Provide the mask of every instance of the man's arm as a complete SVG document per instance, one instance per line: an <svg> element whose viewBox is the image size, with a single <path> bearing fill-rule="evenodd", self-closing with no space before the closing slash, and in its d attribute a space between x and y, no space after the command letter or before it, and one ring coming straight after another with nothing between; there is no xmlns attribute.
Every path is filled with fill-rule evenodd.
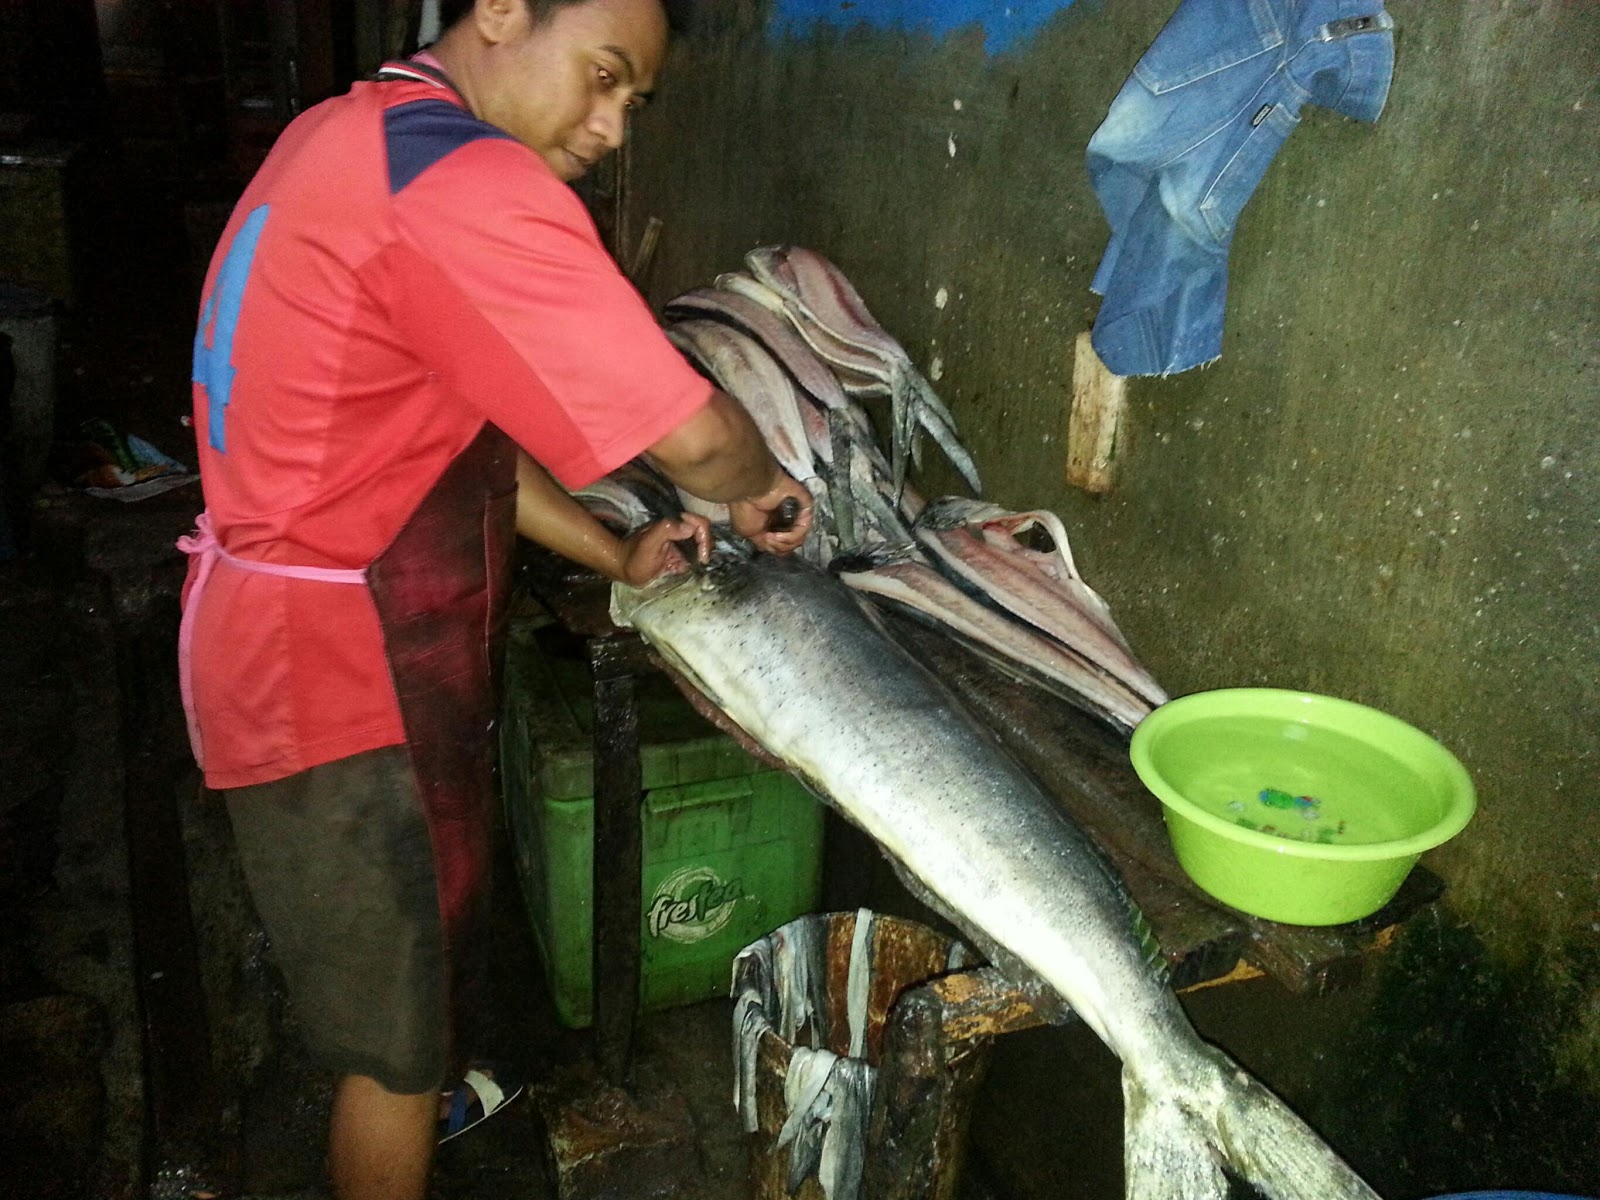
<svg viewBox="0 0 1600 1200"><path fill-rule="evenodd" d="M728 504L734 529L770 553L790 553L803 543L812 518L810 493L779 466L743 406L718 390L707 405L648 450L649 455L673 483L705 499ZM674 542L693 537L703 562L710 550L709 523L692 513L678 520L655 522L625 538L611 532L566 492L540 465L523 452L518 459L517 533L612 579L641 585L682 559ZM786 530L767 530L774 512L790 496L799 504L798 516Z"/></svg>
<svg viewBox="0 0 1600 1200"><path fill-rule="evenodd" d="M710 552L709 524L703 518L687 513L681 520L657 521L625 538L611 532L563 489L544 469L525 454L519 454L517 473L517 533L610 578L641 586L665 569L683 560L674 542L693 537L702 561Z"/></svg>
<svg viewBox="0 0 1600 1200"><path fill-rule="evenodd" d="M649 448L648 455L674 484L703 499L728 504L734 529L770 553L788 553L802 545L812 519L812 498L804 486L790 476L774 458L749 415L738 402L716 389L707 405ZM799 503L799 515L788 530L769 531L767 527L773 513L789 497Z"/></svg>

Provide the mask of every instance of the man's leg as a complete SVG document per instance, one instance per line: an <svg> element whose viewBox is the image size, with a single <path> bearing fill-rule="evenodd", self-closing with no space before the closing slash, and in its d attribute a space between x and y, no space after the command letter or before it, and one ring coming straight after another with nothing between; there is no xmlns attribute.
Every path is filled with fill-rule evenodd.
<svg viewBox="0 0 1600 1200"><path fill-rule="evenodd" d="M346 1075L335 1085L330 1124L329 1159L334 1195L340 1200L424 1200L436 1138L439 1100L437 1090L414 1095L390 1092L370 1076Z"/></svg>
<svg viewBox="0 0 1600 1200"><path fill-rule="evenodd" d="M242 865L313 1062L337 1080L330 1123L329 1163L339 1200L423 1197L438 1130L440 1090L446 1079L448 1045L445 972L432 848L404 749L386 748L319 766L277 782L230 790L225 794Z"/></svg>

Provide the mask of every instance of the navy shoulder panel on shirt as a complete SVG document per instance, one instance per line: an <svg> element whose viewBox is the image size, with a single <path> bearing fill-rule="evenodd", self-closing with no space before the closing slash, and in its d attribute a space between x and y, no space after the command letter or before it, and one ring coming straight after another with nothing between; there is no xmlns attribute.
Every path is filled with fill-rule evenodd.
<svg viewBox="0 0 1600 1200"><path fill-rule="evenodd" d="M423 99L397 105L385 111L384 122L390 194L395 195L432 165L463 145L485 138L513 139L507 134L481 121L454 103L440 99Z"/></svg>

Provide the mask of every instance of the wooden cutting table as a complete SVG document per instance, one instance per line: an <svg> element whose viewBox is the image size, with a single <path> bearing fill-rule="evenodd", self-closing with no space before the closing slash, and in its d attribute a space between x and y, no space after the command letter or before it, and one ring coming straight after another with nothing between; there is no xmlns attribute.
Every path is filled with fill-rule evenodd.
<svg viewBox="0 0 1600 1200"><path fill-rule="evenodd" d="M1185 990L1267 975L1299 995L1320 995L1356 983L1370 957L1390 943L1400 923L1442 894L1442 881L1422 867L1413 871L1394 899L1377 914L1349 925L1317 928L1282 925L1236 912L1198 891L1173 856L1159 804L1138 779L1128 759L1126 739L1101 721L1009 678L970 651L916 622L890 614L889 629L985 722L1108 856L1161 942L1175 988ZM519 586L569 631L586 639L595 692L595 864L594 897L595 1046L598 1063L607 1080L622 1087L628 1078L640 980L641 803L638 716L633 699L634 680L647 671L666 671L705 716L762 760L781 767L654 655L635 633L613 627L608 615L609 586L603 579L526 543L518 571ZM1039 1023L1046 1018L994 973L977 970L921 989L938 1011L920 1016L925 1035L977 1039Z"/></svg>

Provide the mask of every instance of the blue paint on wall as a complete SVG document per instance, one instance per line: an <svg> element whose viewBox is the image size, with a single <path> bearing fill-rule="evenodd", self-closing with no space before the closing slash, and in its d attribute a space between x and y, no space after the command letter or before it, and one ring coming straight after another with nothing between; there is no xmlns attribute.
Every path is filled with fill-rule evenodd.
<svg viewBox="0 0 1600 1200"><path fill-rule="evenodd" d="M809 33L819 23L845 28L861 26L929 33L938 39L978 23L984 30L986 52L992 55L1009 49L1034 35L1054 14L1069 7L1074 0L776 0L770 27L774 33L792 35Z"/></svg>

